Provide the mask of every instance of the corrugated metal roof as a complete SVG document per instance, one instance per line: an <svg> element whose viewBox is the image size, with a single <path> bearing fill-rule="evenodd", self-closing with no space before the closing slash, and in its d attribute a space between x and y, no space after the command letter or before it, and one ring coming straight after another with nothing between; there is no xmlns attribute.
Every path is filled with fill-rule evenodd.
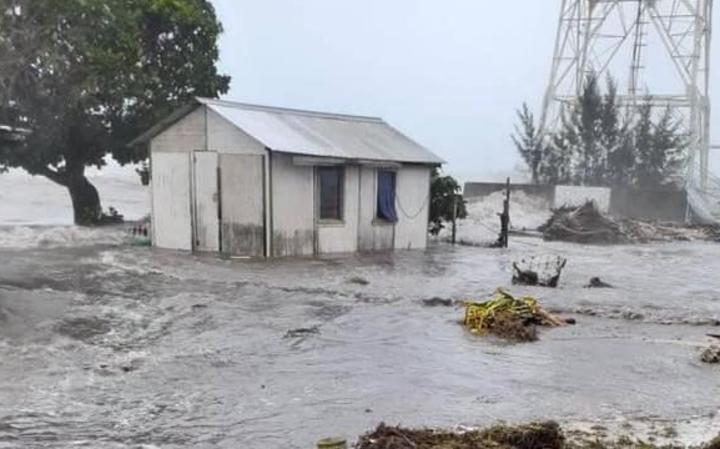
<svg viewBox="0 0 720 449"><path fill-rule="evenodd" d="M253 105L217 100L198 98L198 101L217 113L231 123L257 140L270 150L304 155L362 160L437 164L445 162L427 149L412 140L379 118L315 112Z"/></svg>

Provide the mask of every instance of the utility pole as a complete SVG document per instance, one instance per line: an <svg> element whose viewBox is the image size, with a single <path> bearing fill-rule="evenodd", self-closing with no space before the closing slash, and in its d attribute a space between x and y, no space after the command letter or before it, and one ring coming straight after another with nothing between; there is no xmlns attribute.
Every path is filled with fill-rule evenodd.
<svg viewBox="0 0 720 449"><path fill-rule="evenodd" d="M452 234L451 241L453 245L456 243L456 230L457 232L456 224L458 208L458 206L457 202L458 196L457 194L453 192L452 209Z"/></svg>

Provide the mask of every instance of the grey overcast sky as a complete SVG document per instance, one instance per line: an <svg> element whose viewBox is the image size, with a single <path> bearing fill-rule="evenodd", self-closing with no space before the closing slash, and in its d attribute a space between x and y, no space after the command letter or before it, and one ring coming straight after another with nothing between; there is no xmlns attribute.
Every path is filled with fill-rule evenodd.
<svg viewBox="0 0 720 449"><path fill-rule="evenodd" d="M226 32L221 39L221 69L232 77L231 90L225 98L247 102L297 108L380 116L447 160L446 170L464 180L497 177L510 172L520 163L509 137L515 122L515 110L525 100L537 111L548 79L560 0L212 0ZM720 67L720 49L714 45L715 67ZM714 95L715 105L720 104L719 85ZM717 115L713 121L714 137L720 121Z"/></svg>

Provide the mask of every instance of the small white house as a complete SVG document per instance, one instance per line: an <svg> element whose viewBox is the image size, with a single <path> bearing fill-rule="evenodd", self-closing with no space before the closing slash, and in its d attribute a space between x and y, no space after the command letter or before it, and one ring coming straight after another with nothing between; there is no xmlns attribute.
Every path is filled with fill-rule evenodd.
<svg viewBox="0 0 720 449"><path fill-rule="evenodd" d="M133 144L150 143L153 245L163 248L224 253L235 256L298 256L343 252L425 248L427 241L431 169L444 161L378 118L285 109L198 98L195 103L175 113L136 139Z"/></svg>

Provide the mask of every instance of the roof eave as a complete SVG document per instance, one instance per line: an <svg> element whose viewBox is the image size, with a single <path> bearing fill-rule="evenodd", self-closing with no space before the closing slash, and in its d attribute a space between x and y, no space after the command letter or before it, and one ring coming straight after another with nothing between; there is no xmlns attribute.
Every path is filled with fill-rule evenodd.
<svg viewBox="0 0 720 449"><path fill-rule="evenodd" d="M334 161L340 160L355 164L369 164L386 163L424 165L435 167L440 167L447 162L441 159L432 161L430 160L406 160L384 159L375 159L336 155L328 156L320 155L309 152L304 152L300 150L295 150L277 149L266 146L266 150L276 153L279 153L295 157L296 156L312 159Z"/></svg>

